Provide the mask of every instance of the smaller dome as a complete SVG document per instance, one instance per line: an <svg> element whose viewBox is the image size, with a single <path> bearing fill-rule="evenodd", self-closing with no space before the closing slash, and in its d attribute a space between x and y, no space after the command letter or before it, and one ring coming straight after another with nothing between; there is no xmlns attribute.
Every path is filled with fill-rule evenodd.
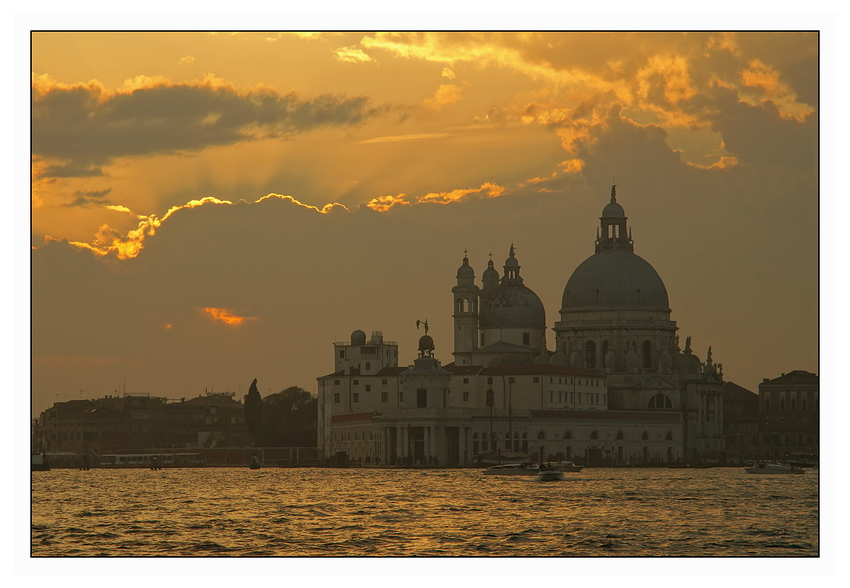
<svg viewBox="0 0 850 588"><path fill-rule="evenodd" d="M620 204L614 201L608 203L603 210L602 215L603 218L625 218L625 214L624 210Z"/></svg>
<svg viewBox="0 0 850 588"><path fill-rule="evenodd" d="M469 265L467 257L463 257L463 264L459 268L457 272L457 278L469 278L474 279L474 272L473 268Z"/></svg>
<svg viewBox="0 0 850 588"><path fill-rule="evenodd" d="M366 344L366 333L359 329L352 332L351 337L351 346L361 346Z"/></svg>
<svg viewBox="0 0 850 588"><path fill-rule="evenodd" d="M419 349L422 351L429 351L434 349L434 342L432 337L428 335L423 335L419 340Z"/></svg>

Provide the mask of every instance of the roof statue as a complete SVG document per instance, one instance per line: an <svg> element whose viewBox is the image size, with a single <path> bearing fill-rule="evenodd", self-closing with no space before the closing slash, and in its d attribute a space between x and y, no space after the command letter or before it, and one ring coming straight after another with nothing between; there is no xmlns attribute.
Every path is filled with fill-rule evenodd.
<svg viewBox="0 0 850 588"><path fill-rule="evenodd" d="M611 201L612 203L616 203L616 185L612 185L611 194Z"/></svg>
<svg viewBox="0 0 850 588"><path fill-rule="evenodd" d="M427 319L424 321L417 320L416 322L416 326L418 330L421 324L424 328L424 331L426 335L427 335L429 327L428 328L428 323Z"/></svg>

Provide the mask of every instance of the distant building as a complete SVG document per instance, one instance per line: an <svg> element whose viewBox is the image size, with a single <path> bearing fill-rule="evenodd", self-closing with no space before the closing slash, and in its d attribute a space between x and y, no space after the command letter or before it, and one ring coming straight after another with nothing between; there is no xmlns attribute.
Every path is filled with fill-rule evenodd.
<svg viewBox="0 0 850 588"><path fill-rule="evenodd" d="M521 459L578 459L591 464L643 464L682 461L720 463L724 458L722 367L713 363L710 347L704 363L691 350L689 337L683 351L679 348L676 323L671 321L665 286L651 265L635 254L625 215L612 187L611 200L604 208L594 254L578 267L568 281L563 296L560 321L555 323L555 351L547 350L545 310L538 296L524 284L513 245L499 277L491 259L478 287L468 258L464 256L453 290L454 362L443 367L433 356L434 341L427 333L419 341L419 356L408 368L398 368L397 347L376 331L368 343L362 330L353 332L349 343L335 343L335 372L319 378L319 450L328 459L338 450L363 463L415 463L460 466L486 461Z"/></svg>
<svg viewBox="0 0 850 588"><path fill-rule="evenodd" d="M765 378L759 386L760 422L760 433L759 454L763 459L781 460L793 453L819 453L819 376L799 369L773 379Z"/></svg>
<svg viewBox="0 0 850 588"><path fill-rule="evenodd" d="M209 393L187 400L170 401L165 398L137 395L112 396L91 400L74 400L55 404L40 415L35 436L40 444L38 450L53 453L93 454L101 455L126 451L142 451L154 448L196 448L230 446L251 446L251 439L244 421L244 409L242 403L234 399L234 393Z"/></svg>
<svg viewBox="0 0 850 588"><path fill-rule="evenodd" d="M723 414L726 442L726 463L739 463L760 459L759 446L759 399L758 395L732 382L724 382L723 387Z"/></svg>

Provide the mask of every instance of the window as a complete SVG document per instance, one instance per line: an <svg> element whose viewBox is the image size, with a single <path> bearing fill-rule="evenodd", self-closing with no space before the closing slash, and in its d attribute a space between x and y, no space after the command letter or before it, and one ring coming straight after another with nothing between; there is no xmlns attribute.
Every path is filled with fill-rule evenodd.
<svg viewBox="0 0 850 588"><path fill-rule="evenodd" d="M484 344L484 333L482 333L481 336L481 345L483 348Z"/></svg>
<svg viewBox="0 0 850 588"><path fill-rule="evenodd" d="M530 334L528 333L523 333L523 345L528 346L530 345Z"/></svg>
<svg viewBox="0 0 850 588"><path fill-rule="evenodd" d="M421 389L417 389L417 405L416 403L417 408L423 408L427 407L427 389L423 389L419 388Z"/></svg>
<svg viewBox="0 0 850 588"><path fill-rule="evenodd" d="M644 431L641 436L641 440L648 440L649 438L648 432L646 431Z"/></svg>
<svg viewBox="0 0 850 588"><path fill-rule="evenodd" d="M668 432L665 437L666 440L671 441L673 440L673 436L672 431L668 431Z"/></svg>
<svg viewBox="0 0 850 588"><path fill-rule="evenodd" d="M381 402L388 402L388 393L386 392L382 392L381 395Z"/></svg>
<svg viewBox="0 0 850 588"><path fill-rule="evenodd" d="M586 367L592 369L596 367L596 348L595 341L587 341L586 346Z"/></svg>
<svg viewBox="0 0 850 588"><path fill-rule="evenodd" d="M564 435L564 439L569 440L573 439L572 438L572 434L571 431L566 431Z"/></svg>
<svg viewBox="0 0 850 588"><path fill-rule="evenodd" d="M510 433L506 433L505 436L505 449L510 450L512 446Z"/></svg>
<svg viewBox="0 0 850 588"><path fill-rule="evenodd" d="M464 391L463 394L463 401L469 401L469 391Z"/></svg>
<svg viewBox="0 0 850 588"><path fill-rule="evenodd" d="M371 365L370 362L367 362L366 364L366 368L364 369L369 370L371 369Z"/></svg>
<svg viewBox="0 0 850 588"><path fill-rule="evenodd" d="M353 379L353 384L355 385L359 385L359 380L355 379L354 381Z"/></svg>
<svg viewBox="0 0 850 588"><path fill-rule="evenodd" d="M598 432L594 430L591 434L590 437L591 440L597 440L598 438Z"/></svg>
<svg viewBox="0 0 850 588"><path fill-rule="evenodd" d="M551 392L550 390L550 403L554 403L554 392Z"/></svg>
<svg viewBox="0 0 850 588"><path fill-rule="evenodd" d="M782 398L780 400L780 410L783 411L785 410L785 400L786 399Z"/></svg>
<svg viewBox="0 0 850 588"><path fill-rule="evenodd" d="M469 383L469 379L468 378L464 378L463 381L464 384L468 384Z"/></svg>
<svg viewBox="0 0 850 588"><path fill-rule="evenodd" d="M399 403L403 402L403 392L399 392Z"/></svg>
<svg viewBox="0 0 850 588"><path fill-rule="evenodd" d="M661 393L659 393L650 398L648 408L672 408L672 402L669 397Z"/></svg>
<svg viewBox="0 0 850 588"><path fill-rule="evenodd" d="M643 342L643 367L646 369L652 369L652 345L651 341L647 340Z"/></svg>
<svg viewBox="0 0 850 588"><path fill-rule="evenodd" d="M359 401L359 393L353 393L353 401L354 403L358 403Z"/></svg>
<svg viewBox="0 0 850 588"><path fill-rule="evenodd" d="M473 433L472 439L473 449L473 454L477 454L479 451L479 437L477 433Z"/></svg>
<svg viewBox="0 0 850 588"><path fill-rule="evenodd" d="M807 401L805 397L804 397L801 402L801 409L804 411L808 410L807 409Z"/></svg>
<svg viewBox="0 0 850 588"><path fill-rule="evenodd" d="M344 358L344 351L345 350L341 349L339 351L339 356L340 358Z"/></svg>
<svg viewBox="0 0 850 588"><path fill-rule="evenodd" d="M367 392L371 391L371 385L365 385L365 391Z"/></svg>
<svg viewBox="0 0 850 588"><path fill-rule="evenodd" d="M624 435L622 431L618 431L616 438L618 440L622 440L624 439Z"/></svg>
<svg viewBox="0 0 850 588"><path fill-rule="evenodd" d="M540 379L538 375L537 377L533 377L533 383L539 383L540 381Z"/></svg>
<svg viewBox="0 0 850 588"><path fill-rule="evenodd" d="M334 403L340 403L340 393L334 393Z"/></svg>
<svg viewBox="0 0 850 588"><path fill-rule="evenodd" d="M334 379L334 385L338 385L340 384L340 380L336 379L335 381Z"/></svg>
<svg viewBox="0 0 850 588"><path fill-rule="evenodd" d="M765 411L769 412L770 410L770 402L769 398L765 398Z"/></svg>
<svg viewBox="0 0 850 588"><path fill-rule="evenodd" d="M791 410L794 411L796 410L796 399L792 398L791 401Z"/></svg>

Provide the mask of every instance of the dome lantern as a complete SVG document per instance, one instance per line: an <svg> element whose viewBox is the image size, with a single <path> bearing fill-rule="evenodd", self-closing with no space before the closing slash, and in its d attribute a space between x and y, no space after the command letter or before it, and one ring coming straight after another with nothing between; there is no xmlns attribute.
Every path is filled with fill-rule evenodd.
<svg viewBox="0 0 850 588"><path fill-rule="evenodd" d="M627 230L627 219L623 208L616 200L616 185L613 185L611 191L611 200L604 208L600 218L601 224L595 243L597 252L622 250L633 251L633 241L630 234Z"/></svg>

